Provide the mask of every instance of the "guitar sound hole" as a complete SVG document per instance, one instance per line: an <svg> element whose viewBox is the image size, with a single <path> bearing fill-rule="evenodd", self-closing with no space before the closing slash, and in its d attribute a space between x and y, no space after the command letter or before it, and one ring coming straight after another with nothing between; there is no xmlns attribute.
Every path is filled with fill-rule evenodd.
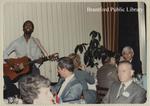
<svg viewBox="0 0 150 106"><path fill-rule="evenodd" d="M23 69L20 69L15 71L17 73L19 73L23 71Z"/></svg>

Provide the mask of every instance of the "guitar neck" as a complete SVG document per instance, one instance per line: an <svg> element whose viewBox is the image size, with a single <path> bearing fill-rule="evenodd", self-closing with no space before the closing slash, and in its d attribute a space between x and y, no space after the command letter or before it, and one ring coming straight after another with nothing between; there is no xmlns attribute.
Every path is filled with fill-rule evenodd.
<svg viewBox="0 0 150 106"><path fill-rule="evenodd" d="M54 54L47 56L37 59L31 61L30 60L28 64L32 64L37 63L40 61L44 62L50 60L50 61L54 61L58 59L59 58L58 53L54 53Z"/></svg>
<svg viewBox="0 0 150 106"><path fill-rule="evenodd" d="M41 57L43 58L36 59L29 62L28 64L31 64L38 63L38 62L40 59L44 62L50 60L48 57Z"/></svg>

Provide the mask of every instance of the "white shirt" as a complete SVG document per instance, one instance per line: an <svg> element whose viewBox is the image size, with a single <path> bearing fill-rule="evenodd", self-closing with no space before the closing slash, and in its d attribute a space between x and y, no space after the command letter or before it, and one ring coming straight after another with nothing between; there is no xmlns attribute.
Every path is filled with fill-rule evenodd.
<svg viewBox="0 0 150 106"><path fill-rule="evenodd" d="M128 86L132 83L133 80L129 80L128 82L124 83L121 83L116 97L118 97L120 92L120 88L121 89L123 84L124 84L124 90L126 90Z"/></svg>
<svg viewBox="0 0 150 106"><path fill-rule="evenodd" d="M36 44L34 40L38 41L40 41L36 39L38 38L31 37L28 41L27 43L24 37L25 36L22 36L12 42L6 49L4 52L4 59L8 59L10 54L13 52L15 52L17 57L21 57L26 56L30 58L32 60L37 59L42 56L42 53L40 49L37 44Z"/></svg>
<svg viewBox="0 0 150 106"><path fill-rule="evenodd" d="M131 80L123 84L125 85L124 89L125 91L127 87L131 84L133 80Z"/></svg>
<svg viewBox="0 0 150 106"><path fill-rule="evenodd" d="M74 76L74 74L72 74L72 75L66 78L61 87L59 91L58 96L60 97L62 93L67 85L71 80Z"/></svg>

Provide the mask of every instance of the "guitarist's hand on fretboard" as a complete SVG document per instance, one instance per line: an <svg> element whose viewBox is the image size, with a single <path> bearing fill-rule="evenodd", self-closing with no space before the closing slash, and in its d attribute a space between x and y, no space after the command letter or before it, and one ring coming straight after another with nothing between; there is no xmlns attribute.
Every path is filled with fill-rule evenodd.
<svg viewBox="0 0 150 106"><path fill-rule="evenodd" d="M49 56L49 60L54 61L58 60L59 58L59 53L53 53L53 54Z"/></svg>
<svg viewBox="0 0 150 106"><path fill-rule="evenodd" d="M38 59L37 62L39 64L43 64L44 61L42 57Z"/></svg>

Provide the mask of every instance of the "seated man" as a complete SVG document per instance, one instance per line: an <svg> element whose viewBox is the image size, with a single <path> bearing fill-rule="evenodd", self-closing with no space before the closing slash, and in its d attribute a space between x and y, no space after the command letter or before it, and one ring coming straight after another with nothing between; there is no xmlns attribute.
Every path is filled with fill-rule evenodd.
<svg viewBox="0 0 150 106"><path fill-rule="evenodd" d="M122 51L122 56L120 60L121 61L127 61L131 62L134 72L135 70L134 75L136 77L138 77L138 75L142 75L142 65L141 61L134 56L134 52L132 48L129 46L125 46Z"/></svg>
<svg viewBox="0 0 150 106"><path fill-rule="evenodd" d="M132 66L130 62L126 61L123 61L119 63L118 68L118 75L120 82L114 82L110 88L106 96L104 97L103 102L106 103L133 103L131 104L136 103L145 103L146 101L146 91L137 84L134 82L133 81L132 77L134 73L134 69L133 71Z"/></svg>
<svg viewBox="0 0 150 106"><path fill-rule="evenodd" d="M24 104L53 104L53 96L49 89L50 89L50 81L46 78L40 75L33 76L29 75L27 76L25 76L20 80L19 85L21 98Z"/></svg>
<svg viewBox="0 0 150 106"><path fill-rule="evenodd" d="M117 70L116 63L116 59L112 56L111 56L105 55L107 56L103 56L102 59L103 66L98 69L97 74L97 101L99 104L107 93L110 87L113 83L115 81L119 81L118 79Z"/></svg>
<svg viewBox="0 0 150 106"><path fill-rule="evenodd" d="M65 79L66 80L62 80L58 82L60 83L58 84L52 88L53 93L54 92L57 92L59 97L60 97L63 103L67 102L68 103L79 103L82 92L82 88L83 90L81 83L80 85L79 79L78 81L74 74L74 65L72 59L71 59L68 57L63 57L59 59L58 62L58 72L61 77Z"/></svg>

